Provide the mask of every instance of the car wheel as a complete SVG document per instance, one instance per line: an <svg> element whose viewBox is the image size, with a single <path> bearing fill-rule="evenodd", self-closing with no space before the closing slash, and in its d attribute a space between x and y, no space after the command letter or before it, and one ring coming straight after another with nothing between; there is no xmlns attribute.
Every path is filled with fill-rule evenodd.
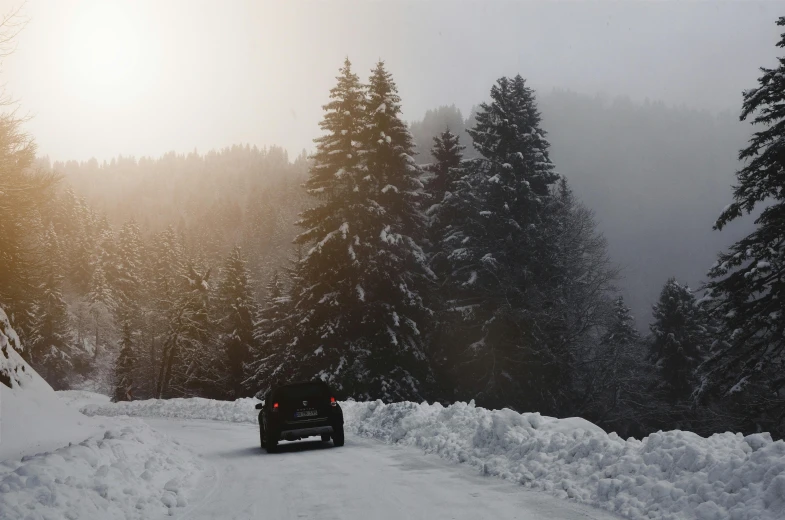
<svg viewBox="0 0 785 520"><path fill-rule="evenodd" d="M321 435L321 439L324 443L325 442L329 441L331 437L330 436L329 434L323 434Z"/></svg>
<svg viewBox="0 0 785 520"><path fill-rule="evenodd" d="M260 443L262 448L266 447L265 446L265 438L264 429L263 431L260 427Z"/></svg>
<svg viewBox="0 0 785 520"><path fill-rule="evenodd" d="M333 433L332 437L334 446L339 447L343 446L345 441L344 434L343 426L341 426L338 430Z"/></svg>
<svg viewBox="0 0 785 520"><path fill-rule="evenodd" d="M268 453L274 453L277 449L278 440L276 436L269 434L267 434L265 438L265 447Z"/></svg>

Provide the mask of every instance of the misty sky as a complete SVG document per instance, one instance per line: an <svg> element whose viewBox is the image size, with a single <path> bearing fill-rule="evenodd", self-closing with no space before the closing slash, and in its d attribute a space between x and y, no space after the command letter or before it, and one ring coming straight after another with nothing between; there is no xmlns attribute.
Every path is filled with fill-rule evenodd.
<svg viewBox="0 0 785 520"><path fill-rule="evenodd" d="M19 38L17 53L4 61L2 77L8 92L21 101L22 110L35 116L27 126L39 144L39 153L54 159L105 159L117 155L156 156L168 151L206 150L233 144L282 145L292 153L311 147L323 105L345 54L364 80L377 58L385 59L399 86L406 119L420 119L426 109L453 102L467 115L471 106L486 99L492 82L500 76L521 73L536 89L564 88L587 94L625 95L712 110L739 110L742 89L754 87L760 65L774 65L779 29L773 22L785 13L784 2L627 2L387 1L383 2L211 1L133 1L28 0L24 12L30 23ZM19 2L0 1L6 11Z"/></svg>

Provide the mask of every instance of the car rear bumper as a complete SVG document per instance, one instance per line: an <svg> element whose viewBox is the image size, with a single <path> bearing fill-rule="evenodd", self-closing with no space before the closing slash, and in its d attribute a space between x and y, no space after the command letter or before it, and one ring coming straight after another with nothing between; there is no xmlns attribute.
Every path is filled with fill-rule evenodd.
<svg viewBox="0 0 785 520"><path fill-rule="evenodd" d="M328 434L332 434L334 431L333 426L318 426L286 430L282 431L279 438L282 440L295 440L307 437Z"/></svg>

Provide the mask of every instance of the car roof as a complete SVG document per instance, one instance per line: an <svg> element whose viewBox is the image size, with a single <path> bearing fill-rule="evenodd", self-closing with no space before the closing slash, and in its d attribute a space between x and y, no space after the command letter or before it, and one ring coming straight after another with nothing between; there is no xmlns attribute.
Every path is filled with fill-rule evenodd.
<svg viewBox="0 0 785 520"><path fill-rule="evenodd" d="M273 388L272 391L276 392L284 390L288 388L295 388L305 386L319 386L329 391L329 386L324 382L320 380L316 380L312 381L303 381L291 383L284 384Z"/></svg>

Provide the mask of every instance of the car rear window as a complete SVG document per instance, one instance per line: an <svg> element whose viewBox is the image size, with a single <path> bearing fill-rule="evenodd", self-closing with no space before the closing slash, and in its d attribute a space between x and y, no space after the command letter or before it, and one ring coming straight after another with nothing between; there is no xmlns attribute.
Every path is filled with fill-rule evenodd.
<svg viewBox="0 0 785 520"><path fill-rule="evenodd" d="M303 400L311 399L315 397L328 397L329 391L326 385L318 383L306 383L282 387L276 393L279 399L298 401Z"/></svg>

